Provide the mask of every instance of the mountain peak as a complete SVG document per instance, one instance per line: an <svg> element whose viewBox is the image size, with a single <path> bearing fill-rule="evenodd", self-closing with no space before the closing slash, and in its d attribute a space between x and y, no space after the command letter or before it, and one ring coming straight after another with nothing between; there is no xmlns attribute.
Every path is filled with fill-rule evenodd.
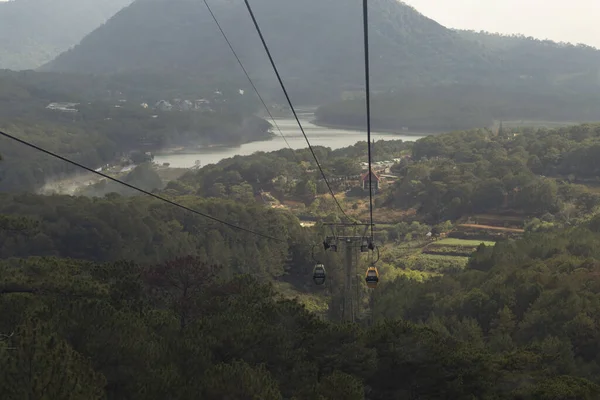
<svg viewBox="0 0 600 400"><path fill-rule="evenodd" d="M587 63L599 54L569 53L572 60L563 60L539 46L525 48L554 62L540 64L522 48L498 48L483 40L474 40L463 32L449 29L418 12L414 8L396 0L372 0L369 8L372 90L388 90L394 87L428 85L509 83L518 85L523 76L555 81L564 78L564 74L577 75ZM137 0L82 40L80 44L44 66L43 70L104 74L141 71L173 76L183 75L203 81L246 81L204 3L190 0ZM364 90L364 76L362 10L360 2L350 5L346 0L253 0L251 4L273 56L287 86L296 94L309 94L315 100L338 95L343 90ZM264 88L280 93L271 67L243 2L230 0L208 0L211 7L251 76Z"/></svg>

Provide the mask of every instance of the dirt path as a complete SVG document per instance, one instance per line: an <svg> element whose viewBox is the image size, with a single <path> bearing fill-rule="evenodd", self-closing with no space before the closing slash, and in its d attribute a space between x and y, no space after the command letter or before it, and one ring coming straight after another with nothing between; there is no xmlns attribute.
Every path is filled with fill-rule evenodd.
<svg viewBox="0 0 600 400"><path fill-rule="evenodd" d="M525 231L524 229L514 228L508 228L493 226L486 225L468 224L461 224L458 226L463 227L479 229L495 230L499 231L510 232L524 233Z"/></svg>

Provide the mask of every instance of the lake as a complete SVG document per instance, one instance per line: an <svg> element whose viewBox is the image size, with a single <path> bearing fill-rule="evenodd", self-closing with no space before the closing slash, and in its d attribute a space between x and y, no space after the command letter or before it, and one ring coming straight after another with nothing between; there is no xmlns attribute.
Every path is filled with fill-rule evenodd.
<svg viewBox="0 0 600 400"><path fill-rule="evenodd" d="M224 159L233 157L237 155L245 156L260 151L269 152L287 148L285 141L279 134L278 130L274 127L273 131L276 135L272 139L244 144L240 146L208 148L187 154L156 154L154 160L158 164L169 163L171 168L192 168L198 159L203 167L208 164L215 164ZM310 115L304 115L299 117L305 132L312 146L322 146L336 149L351 146L360 141L366 141L366 131L356 131L318 126L310 123ZM286 139L292 149L302 149L308 147L295 119L275 119ZM390 133L372 132L371 136L372 140L394 140L415 141L428 135L423 133L416 135L406 135Z"/></svg>

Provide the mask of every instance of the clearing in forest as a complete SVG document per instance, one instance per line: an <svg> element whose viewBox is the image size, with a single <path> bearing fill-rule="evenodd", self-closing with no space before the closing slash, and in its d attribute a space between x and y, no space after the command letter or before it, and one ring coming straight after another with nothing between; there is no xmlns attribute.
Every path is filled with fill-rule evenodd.
<svg viewBox="0 0 600 400"><path fill-rule="evenodd" d="M468 224L460 224L459 227L472 228L476 229L491 230L507 232L524 233L525 231L524 229L518 228L509 228L493 226L488 225Z"/></svg>
<svg viewBox="0 0 600 400"><path fill-rule="evenodd" d="M443 256L469 257L477 248L482 243L488 246L494 246L495 242L491 241L477 240L469 240L454 238L447 238L436 241L430 243L421 250L423 254Z"/></svg>
<svg viewBox="0 0 600 400"><path fill-rule="evenodd" d="M444 246L455 246L474 247L478 247L482 242L487 246L495 246L495 241L476 240L472 240L453 238L445 238L432 243L431 245Z"/></svg>

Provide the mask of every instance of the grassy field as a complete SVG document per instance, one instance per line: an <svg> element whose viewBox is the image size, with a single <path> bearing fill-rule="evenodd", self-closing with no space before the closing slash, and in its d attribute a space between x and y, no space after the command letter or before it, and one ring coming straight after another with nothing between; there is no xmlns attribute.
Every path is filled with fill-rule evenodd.
<svg viewBox="0 0 600 400"><path fill-rule="evenodd" d="M387 246L382 253L382 261L387 264L400 271L404 271L401 275L409 276L413 273L414 277L421 279L463 269L468 264L469 256L482 241L477 241L454 239L445 239L435 242L421 243L415 242L405 243L395 246ZM484 242L488 245L493 245L493 242Z"/></svg>
<svg viewBox="0 0 600 400"><path fill-rule="evenodd" d="M469 257L477 248L482 243L488 246L494 246L495 242L491 241L477 240L469 240L454 238L447 238L441 240L435 241L429 244L422 249L422 253L430 255L443 256L448 256Z"/></svg>
<svg viewBox="0 0 600 400"><path fill-rule="evenodd" d="M522 216L506 214L478 214L469 217L464 223L471 224L486 226L493 226L507 228L522 228L524 223L524 217Z"/></svg>
<svg viewBox="0 0 600 400"><path fill-rule="evenodd" d="M435 261L449 261L462 262L466 263L468 259L468 257L453 256L443 256L424 254L422 254L417 257L419 259Z"/></svg>
<svg viewBox="0 0 600 400"><path fill-rule="evenodd" d="M276 291L284 297L288 299L295 299L302 304L304 304L308 310L320 314L327 312L328 308L328 297L317 294L302 293L294 289L291 284L284 282L275 281L277 282L273 282ZM306 279L312 279L309 275Z"/></svg>
<svg viewBox="0 0 600 400"><path fill-rule="evenodd" d="M473 240L469 240L450 238L445 238L432 243L431 245L438 246L453 246L474 247L478 247L482 242L487 246L494 246L495 242L491 241Z"/></svg>
<svg viewBox="0 0 600 400"><path fill-rule="evenodd" d="M588 188L591 192L598 194L600 194L600 184L594 183L583 183L584 186Z"/></svg>
<svg viewBox="0 0 600 400"><path fill-rule="evenodd" d="M518 228L508 228L493 226L484 225L472 224L460 224L459 227L472 228L476 229L489 230L497 231L510 232L522 233L525 232L524 229Z"/></svg>

